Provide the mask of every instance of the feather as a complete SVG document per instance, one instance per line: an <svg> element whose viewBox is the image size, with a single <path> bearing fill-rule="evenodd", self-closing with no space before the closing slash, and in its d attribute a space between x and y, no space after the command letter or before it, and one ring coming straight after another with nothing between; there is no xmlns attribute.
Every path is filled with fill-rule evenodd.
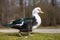
<svg viewBox="0 0 60 40"><path fill-rule="evenodd" d="M18 26L18 25L21 26L24 24L27 24L32 22L32 18L22 18L24 19L20 19L13 21L11 21L13 22L9 24L8 22L8 24L4 24L5 27L11 27L15 25Z"/></svg>
<svg viewBox="0 0 60 40"><path fill-rule="evenodd" d="M10 24L5 24L2 26L8 27L12 27L14 25Z"/></svg>
<svg viewBox="0 0 60 40"><path fill-rule="evenodd" d="M32 21L32 18L22 18L24 19L20 19L13 21L12 25L13 24L22 24L20 23L24 22L24 24L28 23Z"/></svg>

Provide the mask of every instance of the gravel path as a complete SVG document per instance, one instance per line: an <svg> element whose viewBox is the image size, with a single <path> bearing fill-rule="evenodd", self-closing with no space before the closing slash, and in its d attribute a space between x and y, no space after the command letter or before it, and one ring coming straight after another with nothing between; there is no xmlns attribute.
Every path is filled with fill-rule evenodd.
<svg viewBox="0 0 60 40"><path fill-rule="evenodd" d="M60 33L60 29L37 29L32 32L34 32L45 33Z"/></svg>
<svg viewBox="0 0 60 40"><path fill-rule="evenodd" d="M44 33L60 33L60 29L37 29L33 30L33 32ZM0 32L10 33L19 32L19 30L15 29L0 29Z"/></svg>

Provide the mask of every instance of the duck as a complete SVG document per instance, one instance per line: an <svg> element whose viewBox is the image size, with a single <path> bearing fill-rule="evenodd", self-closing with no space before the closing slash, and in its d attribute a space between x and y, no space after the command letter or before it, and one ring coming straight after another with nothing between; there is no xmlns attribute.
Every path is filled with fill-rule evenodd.
<svg viewBox="0 0 60 40"><path fill-rule="evenodd" d="M37 7L33 9L32 12L32 17L28 18L23 18L11 21L10 23L4 25L4 26L14 28L19 30L19 36L21 36L21 32L27 32L27 33L29 36L32 31L33 30L37 28L41 23L41 16L40 18L39 13L44 13L41 9L40 7Z"/></svg>

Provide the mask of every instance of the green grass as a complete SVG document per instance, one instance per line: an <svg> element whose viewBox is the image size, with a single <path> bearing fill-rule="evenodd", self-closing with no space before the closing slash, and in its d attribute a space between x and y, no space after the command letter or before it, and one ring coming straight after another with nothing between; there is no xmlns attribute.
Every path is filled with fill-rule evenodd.
<svg viewBox="0 0 60 40"><path fill-rule="evenodd" d="M20 37L19 38L18 33L0 33L0 40L60 40L60 33L55 34L51 34L39 33L33 33L34 36L28 36L28 38L25 38L25 36Z"/></svg>

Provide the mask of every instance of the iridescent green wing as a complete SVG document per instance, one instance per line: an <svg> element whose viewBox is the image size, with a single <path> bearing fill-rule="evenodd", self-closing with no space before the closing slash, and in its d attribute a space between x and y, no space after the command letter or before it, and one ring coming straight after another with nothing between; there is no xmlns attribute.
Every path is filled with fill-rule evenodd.
<svg viewBox="0 0 60 40"><path fill-rule="evenodd" d="M31 23L32 22L32 18L25 18L23 19L24 23L24 24Z"/></svg>

